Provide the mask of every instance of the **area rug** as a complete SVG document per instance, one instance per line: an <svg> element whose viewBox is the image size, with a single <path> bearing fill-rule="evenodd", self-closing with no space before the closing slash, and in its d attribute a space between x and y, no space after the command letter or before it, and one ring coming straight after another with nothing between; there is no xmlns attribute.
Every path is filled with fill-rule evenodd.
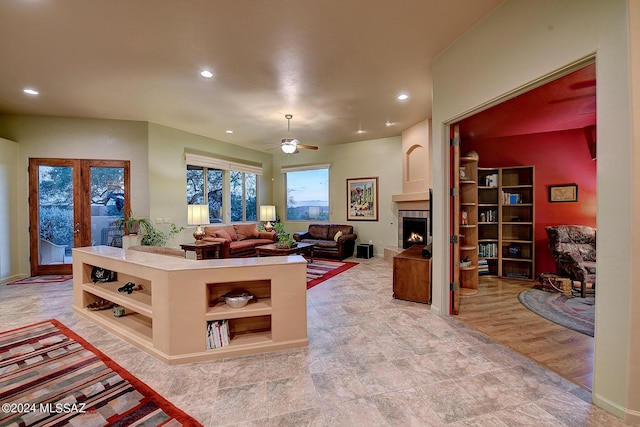
<svg viewBox="0 0 640 427"><path fill-rule="evenodd" d="M103 426L107 425L174 426L202 426L197 421L176 407L80 337L56 320L49 320L44 322L5 332L0 332L0 400L2 407L0 414L0 426Z"/></svg>
<svg viewBox="0 0 640 427"><path fill-rule="evenodd" d="M558 293L548 292L536 289L532 289L521 292L518 297L519 301L526 307L533 312L553 322L565 327L590 336L594 337L595 313L595 300L593 297L583 298L568 298L562 294Z"/></svg>
<svg viewBox="0 0 640 427"><path fill-rule="evenodd" d="M44 275L42 276L35 276L10 282L6 284L8 285L31 284L59 283L67 281L72 279L72 275Z"/></svg>
<svg viewBox="0 0 640 427"><path fill-rule="evenodd" d="M314 259L312 263L307 263L307 289L309 289L328 279L337 275L359 264L354 262L344 262L321 259Z"/></svg>

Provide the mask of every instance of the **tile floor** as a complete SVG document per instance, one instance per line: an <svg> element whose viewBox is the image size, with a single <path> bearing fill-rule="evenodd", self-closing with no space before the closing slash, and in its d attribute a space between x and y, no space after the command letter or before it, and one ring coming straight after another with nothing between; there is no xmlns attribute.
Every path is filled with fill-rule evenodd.
<svg viewBox="0 0 640 427"><path fill-rule="evenodd" d="M2 331L53 318L62 322L165 397L207 426L235 425L246 426L485 426L625 426L624 422L589 403L590 395L580 388L450 318L441 318L431 314L428 305L392 299L392 265L382 258L353 259L360 264L308 291L308 348L176 366L168 366L72 312L72 281L61 284L0 286L0 321Z"/></svg>

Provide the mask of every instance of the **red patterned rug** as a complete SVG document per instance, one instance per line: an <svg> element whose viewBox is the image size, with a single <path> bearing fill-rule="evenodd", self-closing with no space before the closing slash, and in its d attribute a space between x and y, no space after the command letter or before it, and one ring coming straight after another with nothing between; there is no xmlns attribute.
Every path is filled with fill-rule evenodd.
<svg viewBox="0 0 640 427"><path fill-rule="evenodd" d="M174 426L202 426L197 421L179 409L76 334L55 319L0 333L0 402L2 406L0 413L0 426L103 426L107 425Z"/></svg>
<svg viewBox="0 0 640 427"><path fill-rule="evenodd" d="M6 284L8 285L33 284L58 283L67 281L72 279L72 275L45 275L43 276L35 276L10 282Z"/></svg>
<svg viewBox="0 0 640 427"><path fill-rule="evenodd" d="M353 267L359 264L354 262L344 262L321 259L314 259L312 263L307 263L307 290L330 278L335 276L348 269Z"/></svg>

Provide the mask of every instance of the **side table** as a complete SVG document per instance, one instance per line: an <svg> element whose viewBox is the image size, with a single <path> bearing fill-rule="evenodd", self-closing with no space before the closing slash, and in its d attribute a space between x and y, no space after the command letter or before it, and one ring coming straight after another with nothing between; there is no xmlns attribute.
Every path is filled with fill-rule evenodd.
<svg viewBox="0 0 640 427"><path fill-rule="evenodd" d="M195 251L197 260L210 259L218 259L220 252L221 242L213 242L205 241L207 242L198 241L198 242L183 244L180 245L181 249L185 251L185 256L187 251Z"/></svg>

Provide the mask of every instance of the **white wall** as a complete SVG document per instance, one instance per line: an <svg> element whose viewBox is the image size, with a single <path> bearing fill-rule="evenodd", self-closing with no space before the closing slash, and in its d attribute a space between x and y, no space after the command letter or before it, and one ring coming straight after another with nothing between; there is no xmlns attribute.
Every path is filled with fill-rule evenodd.
<svg viewBox="0 0 640 427"><path fill-rule="evenodd" d="M640 286L632 278L632 242L637 247L640 237L633 229L631 202L639 193L632 186L631 152L633 147L630 133L629 62L627 2L622 0L539 1L508 0L439 56L433 67L434 86L433 91L434 199L437 206L448 206L448 125L474 110L595 53L597 59L598 195L598 270L596 306L595 364L593 402L620 416L640 422L640 409L637 389L632 392L631 385L640 382L638 375L630 376L630 366L637 365L640 355L640 345L630 345L630 313L640 305L638 299L632 300L632 287ZM449 306L448 277L448 245L449 213L447 209L434 211L434 310L446 315Z"/></svg>
<svg viewBox="0 0 640 427"><path fill-rule="evenodd" d="M331 164L330 173L330 215L329 219L331 223L352 225L358 237L357 243L368 243L370 239L374 245L375 256L383 256L385 246L397 246L397 206L391 200L393 194L402 193L402 137L393 137L331 146L314 151L300 150L300 154L288 155L280 153L273 156L274 178L274 200L277 212L285 224L286 232L306 231L310 222L296 221L285 221L286 198L285 175L279 172L282 167L321 164ZM347 209L346 178L378 177L379 221L347 221Z"/></svg>
<svg viewBox="0 0 640 427"><path fill-rule="evenodd" d="M18 145L14 142L0 137L0 202L0 245L0 282L7 281L18 278L18 258L13 254L18 253L18 242L15 236L15 228L11 225L16 221L17 215L17 181Z"/></svg>
<svg viewBox="0 0 640 427"><path fill-rule="evenodd" d="M0 136L17 142L17 152L16 205L17 219L11 223L14 230L12 237L12 246L17 245L17 250L12 253L11 266L17 258L17 271L12 270L9 275L28 275L30 270L29 257L28 163L30 158L104 159L131 160L131 192L132 210L144 214L148 212L148 204L147 131L146 123L127 121L91 119L81 119L12 115L0 115Z"/></svg>

